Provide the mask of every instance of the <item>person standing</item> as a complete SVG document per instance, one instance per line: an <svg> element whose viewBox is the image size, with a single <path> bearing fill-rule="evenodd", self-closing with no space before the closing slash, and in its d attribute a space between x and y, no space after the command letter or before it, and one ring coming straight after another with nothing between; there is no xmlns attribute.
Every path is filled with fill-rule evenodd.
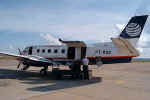
<svg viewBox="0 0 150 100"><path fill-rule="evenodd" d="M89 61L87 58L88 57L84 58L82 61L83 65L83 71L85 81L87 78L89 80L88 65Z"/></svg>

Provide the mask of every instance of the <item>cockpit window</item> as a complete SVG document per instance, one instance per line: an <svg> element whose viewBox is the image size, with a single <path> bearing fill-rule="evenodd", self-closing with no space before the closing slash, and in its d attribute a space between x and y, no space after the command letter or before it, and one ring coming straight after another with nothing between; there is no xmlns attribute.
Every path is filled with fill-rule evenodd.
<svg viewBox="0 0 150 100"><path fill-rule="evenodd" d="M24 53L28 53L29 49L29 47L25 48L23 51Z"/></svg>

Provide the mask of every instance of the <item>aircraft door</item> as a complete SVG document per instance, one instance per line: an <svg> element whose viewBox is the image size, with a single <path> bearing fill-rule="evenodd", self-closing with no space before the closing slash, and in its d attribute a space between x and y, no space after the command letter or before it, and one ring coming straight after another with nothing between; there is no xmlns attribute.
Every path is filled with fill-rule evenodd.
<svg viewBox="0 0 150 100"><path fill-rule="evenodd" d="M80 60L81 58L81 47L76 47L76 55L75 60Z"/></svg>
<svg viewBox="0 0 150 100"><path fill-rule="evenodd" d="M75 57L75 47L69 47L68 50L68 59L74 59Z"/></svg>
<svg viewBox="0 0 150 100"><path fill-rule="evenodd" d="M86 47L81 47L81 59L85 58L86 56Z"/></svg>

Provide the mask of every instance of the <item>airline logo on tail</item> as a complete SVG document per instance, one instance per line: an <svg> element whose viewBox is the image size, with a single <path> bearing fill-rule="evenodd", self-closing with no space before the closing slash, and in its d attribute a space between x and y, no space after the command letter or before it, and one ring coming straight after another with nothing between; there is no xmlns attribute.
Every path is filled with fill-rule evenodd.
<svg viewBox="0 0 150 100"><path fill-rule="evenodd" d="M142 30L140 25L136 23L131 23L129 24L128 24L125 30L128 35L132 37L139 36Z"/></svg>
<svg viewBox="0 0 150 100"><path fill-rule="evenodd" d="M148 17L148 15L143 15L141 16L136 16L132 17L122 32L121 31L120 37L124 38L124 39L139 38L145 25L146 21Z"/></svg>

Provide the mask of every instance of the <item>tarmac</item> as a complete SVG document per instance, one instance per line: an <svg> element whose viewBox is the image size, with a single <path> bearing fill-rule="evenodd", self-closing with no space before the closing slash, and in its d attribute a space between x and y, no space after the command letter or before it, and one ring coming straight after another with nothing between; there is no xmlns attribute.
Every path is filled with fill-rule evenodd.
<svg viewBox="0 0 150 100"><path fill-rule="evenodd" d="M42 78L40 76L39 72L40 68L31 67L26 71L25 72L19 71L16 70L17 62L15 61L10 61L0 60L0 99L3 100L57 100L149 100L150 96L150 63L147 62L143 63L136 63L108 64L101 66L103 67L98 68L94 66L90 66L90 69L94 70L93 71L93 78L90 80L70 80L72 79L56 80L54 79L51 73L51 69L50 67L48 77Z"/></svg>

